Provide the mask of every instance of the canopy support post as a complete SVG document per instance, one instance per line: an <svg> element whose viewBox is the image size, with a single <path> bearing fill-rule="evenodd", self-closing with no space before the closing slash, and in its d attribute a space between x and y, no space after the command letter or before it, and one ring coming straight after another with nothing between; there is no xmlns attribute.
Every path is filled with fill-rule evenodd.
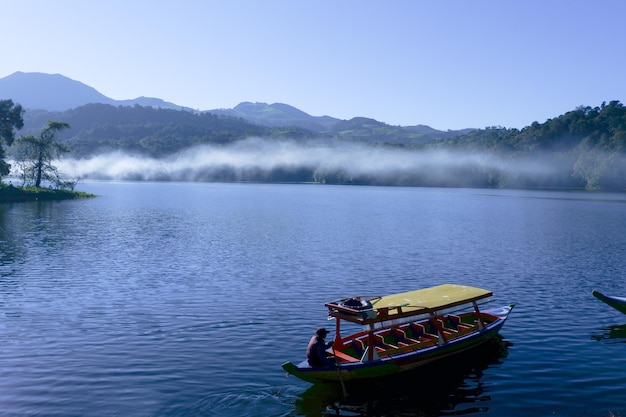
<svg viewBox="0 0 626 417"><path fill-rule="evenodd" d="M478 302L474 301L472 303L475 311L477 315L478 319L478 327L480 331L484 330L484 325L482 320L482 316L477 303Z"/></svg>

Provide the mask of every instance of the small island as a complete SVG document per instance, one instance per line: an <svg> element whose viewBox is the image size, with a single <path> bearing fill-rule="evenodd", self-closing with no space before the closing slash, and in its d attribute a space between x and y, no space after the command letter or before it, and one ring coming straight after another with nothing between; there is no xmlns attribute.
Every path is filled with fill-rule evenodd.
<svg viewBox="0 0 626 417"><path fill-rule="evenodd" d="M49 120L38 136L30 134L15 138L15 131L23 127L23 118L24 110L21 105L15 103L11 100L0 100L0 203L61 200L95 197L91 194L74 190L77 180L65 180L53 163L61 154L70 151L65 145L56 141L55 136L57 132L70 127L69 123ZM22 185L18 187L2 182L2 177L10 174L12 166L5 159L5 152L3 142L10 147L15 142L16 147L15 162L17 175L22 181Z"/></svg>
<svg viewBox="0 0 626 417"><path fill-rule="evenodd" d="M16 187L12 185L2 184L0 182L0 203L24 202L31 201L44 201L61 200L85 198L91 198L96 195L80 191L60 189L53 189L37 187Z"/></svg>

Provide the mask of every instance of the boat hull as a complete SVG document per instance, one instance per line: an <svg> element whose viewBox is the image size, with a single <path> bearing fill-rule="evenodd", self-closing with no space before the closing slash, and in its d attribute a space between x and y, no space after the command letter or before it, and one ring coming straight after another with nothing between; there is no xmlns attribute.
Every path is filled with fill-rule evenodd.
<svg viewBox="0 0 626 417"><path fill-rule="evenodd" d="M339 363L333 368L312 368L305 361L297 365L287 361L282 366L285 371L301 379L311 383L330 382L341 382L383 377L416 369L420 367L461 353L477 347L488 341L497 335L513 307L512 305L489 311L498 318L481 330L470 333L442 344L436 344L422 349L386 356L372 361L345 363Z"/></svg>
<svg viewBox="0 0 626 417"><path fill-rule="evenodd" d="M603 294L601 292L594 290L591 294L601 301L619 311L624 314L626 314L626 298L622 297L610 296Z"/></svg>

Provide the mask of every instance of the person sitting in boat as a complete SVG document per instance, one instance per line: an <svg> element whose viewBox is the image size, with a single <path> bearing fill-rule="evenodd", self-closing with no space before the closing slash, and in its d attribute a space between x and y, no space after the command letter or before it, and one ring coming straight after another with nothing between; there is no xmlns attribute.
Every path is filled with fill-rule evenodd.
<svg viewBox="0 0 626 417"><path fill-rule="evenodd" d="M333 360L329 358L326 349L332 346L332 342L325 343L325 339L329 331L322 327L316 330L316 335L312 336L307 347L306 356L308 364L312 367L330 367L334 366Z"/></svg>

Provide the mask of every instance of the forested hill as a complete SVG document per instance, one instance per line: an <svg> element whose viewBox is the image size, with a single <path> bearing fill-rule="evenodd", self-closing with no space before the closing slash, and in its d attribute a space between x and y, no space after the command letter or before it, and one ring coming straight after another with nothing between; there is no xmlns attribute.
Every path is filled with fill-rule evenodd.
<svg viewBox="0 0 626 417"><path fill-rule="evenodd" d="M476 152L500 158L507 163L526 162L529 170L534 166L550 167L549 174L543 175L535 175L529 184L528 177L519 172L507 175L504 174L505 168L491 170L485 178L491 180L490 186L580 187L596 189L626 190L626 108L618 101L612 101L608 104L604 103L599 107L580 107L543 123L534 122L529 126L520 130L495 127L477 130L453 139L437 141L425 146L432 148L461 151L467 153Z"/></svg>
<svg viewBox="0 0 626 417"><path fill-rule="evenodd" d="M210 113L230 116L239 118L261 125L275 127L280 126L296 126L307 130L316 132L325 137L329 136L339 139L354 140L364 143L415 144L427 142L436 139L453 138L473 130L471 129L440 131L424 125L406 126L393 126L370 118L360 117L355 117L349 120L343 120L328 116L312 116L294 107L280 103L269 104L244 102L231 109L209 110Z"/></svg>
<svg viewBox="0 0 626 417"><path fill-rule="evenodd" d="M63 112L27 111L24 116L25 127L18 134L38 133L48 120L68 122L72 127L59 133L58 140L70 146L72 158L81 158L113 150L119 150L157 158L163 158L201 144L218 146L228 150L229 145L250 138L264 138L265 147L253 150L264 164L244 169L236 166L202 167L202 172L194 177L204 180L281 181L313 181L322 183L509 188L538 188L626 190L626 108L617 100L597 107L580 107L542 123L536 122L522 129L496 127L460 132L439 132L425 126L403 127L391 126L366 118L356 118L347 121L337 120L318 131L301 127L267 126L230 116L146 107L118 107L102 104L92 104ZM281 152L277 142L289 143L291 155L281 166L274 165L273 153Z"/></svg>
<svg viewBox="0 0 626 417"><path fill-rule="evenodd" d="M40 110L29 110L24 115L24 129L19 133L24 134L28 133L37 134L47 120L55 120L67 122L72 127L58 133L58 140L68 145L73 157L83 157L113 150L119 150L154 157L161 157L171 155L184 149L203 144L225 144L253 136L260 137L278 138L282 137L297 138L319 136L316 133L295 127L268 127L248 122L242 119L211 114L138 106L128 107L103 104L90 104L62 112L51 112Z"/></svg>
<svg viewBox="0 0 626 417"><path fill-rule="evenodd" d="M315 118L286 105L257 103L237 106L237 112L198 112L138 106L116 106L105 104L89 104L66 111L54 112L42 110L27 110L24 116L24 128L20 133L36 134L50 120L65 121L72 127L59 133L59 140L69 145L72 156L82 157L108 150L130 151L154 157L166 156L195 145L204 144L224 144L250 137L302 139L314 139L331 138L341 140L357 141L363 143L418 144L438 139L451 138L470 131L470 129L444 132L425 126L391 126L376 120L358 117L348 121L327 117Z"/></svg>
<svg viewBox="0 0 626 417"><path fill-rule="evenodd" d="M520 130L495 127L472 131L466 134L450 140L438 142L447 146L477 148L501 151L518 151L522 152L567 150L580 145L611 151L623 149L626 138L626 108L618 101L612 101L608 104L604 103L599 107L580 107L553 119L549 119L544 123L535 122Z"/></svg>

